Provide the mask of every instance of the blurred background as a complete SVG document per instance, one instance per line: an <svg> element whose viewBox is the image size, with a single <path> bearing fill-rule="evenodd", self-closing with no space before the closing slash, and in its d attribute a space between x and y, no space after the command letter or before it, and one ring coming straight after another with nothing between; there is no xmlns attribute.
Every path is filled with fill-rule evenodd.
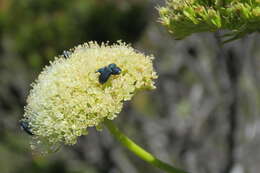
<svg viewBox="0 0 260 173"><path fill-rule="evenodd" d="M29 136L20 129L18 122L22 115L31 83L37 76L42 68L62 52L86 41L95 40L99 42L122 40L132 44L135 48L144 53L155 55L155 68L160 77L156 82L157 90L137 94L131 102L125 104L124 109L118 117L115 123L130 137L164 161L194 173L257 173L260 169L260 73L260 40L259 34L253 34L240 40L227 44L223 47L219 46L218 33L207 33L195 34L181 41L175 41L159 23L156 7L165 4L160 0L54 0L0 0L0 173L162 173L156 168L152 167L135 156L113 139L105 128L101 133L91 128L88 136L80 137L76 146L65 147L59 152L43 157L32 154L29 145Z"/></svg>

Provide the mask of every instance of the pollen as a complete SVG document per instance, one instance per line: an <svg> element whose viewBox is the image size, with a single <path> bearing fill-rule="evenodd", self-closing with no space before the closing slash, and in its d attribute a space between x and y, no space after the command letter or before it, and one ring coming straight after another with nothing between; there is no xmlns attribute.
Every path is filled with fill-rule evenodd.
<svg viewBox="0 0 260 173"><path fill-rule="evenodd" d="M146 89L155 89L154 81L157 77L152 65L153 56L147 56L134 50L130 45L120 42L110 45L104 43L100 45L95 42L89 42L73 48L68 57L59 56L48 66L45 67L33 84L28 97L23 120L28 122L30 128L33 133L32 148L43 145L44 150L51 150L57 146L64 144L68 145L72 145L76 143L78 137L87 134L88 127L100 127L104 119L114 120L121 111L124 101L129 101L136 92ZM111 75L109 79L103 84L99 83L97 70L112 63L116 64L121 70L120 75Z"/></svg>

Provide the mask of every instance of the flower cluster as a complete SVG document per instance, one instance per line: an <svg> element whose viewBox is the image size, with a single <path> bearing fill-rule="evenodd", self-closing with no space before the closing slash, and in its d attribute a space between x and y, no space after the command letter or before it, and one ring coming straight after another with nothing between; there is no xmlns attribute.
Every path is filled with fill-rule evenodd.
<svg viewBox="0 0 260 173"><path fill-rule="evenodd" d="M99 45L93 41L76 47L64 56L56 57L54 61L42 71L35 83L32 84L32 89L28 97L23 120L27 122L32 133L33 133L34 145L41 145L46 144L51 147L57 144L75 144L78 137L87 133L87 128L95 126L99 127L104 119L114 119L121 110L124 101L130 100L137 91L145 89L155 89L154 80L157 76L153 68L152 62L153 56L146 56L141 53L137 52L132 48L124 43L119 42L113 45L103 44ZM110 64L116 64L121 70L119 75L111 75L104 84L100 84L98 70Z"/></svg>
<svg viewBox="0 0 260 173"><path fill-rule="evenodd" d="M260 0L168 0L166 7L159 7L160 19L161 23L166 26L176 39L182 39L194 33L207 31L214 32L220 29L225 29L231 31L227 35L231 40L239 38L245 35L256 31L260 32Z"/></svg>

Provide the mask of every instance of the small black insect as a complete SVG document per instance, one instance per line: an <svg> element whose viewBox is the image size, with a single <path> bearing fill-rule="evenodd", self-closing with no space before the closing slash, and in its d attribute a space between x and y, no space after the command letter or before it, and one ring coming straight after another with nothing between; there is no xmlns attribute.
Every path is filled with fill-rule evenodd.
<svg viewBox="0 0 260 173"><path fill-rule="evenodd" d="M19 121L21 122L19 123L21 128L28 134L30 135L34 135L31 130L29 126L28 122L23 121Z"/></svg>
<svg viewBox="0 0 260 173"><path fill-rule="evenodd" d="M66 58L70 58L69 57L71 54L71 52L69 51L64 50L63 52L63 56Z"/></svg>
<svg viewBox="0 0 260 173"><path fill-rule="evenodd" d="M102 85L103 84L108 80L111 75L116 75L120 74L121 70L116 64L112 63L113 64L109 64L108 66L101 68L98 70L96 71L100 73L99 77L99 81Z"/></svg>

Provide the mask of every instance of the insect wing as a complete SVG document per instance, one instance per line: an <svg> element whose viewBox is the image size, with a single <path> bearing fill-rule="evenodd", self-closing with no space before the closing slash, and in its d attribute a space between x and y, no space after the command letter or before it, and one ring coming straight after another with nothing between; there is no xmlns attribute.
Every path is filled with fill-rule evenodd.
<svg viewBox="0 0 260 173"><path fill-rule="evenodd" d="M99 81L101 84L105 83L109 78L111 74L112 71L108 68L106 67L101 73L100 71Z"/></svg>

